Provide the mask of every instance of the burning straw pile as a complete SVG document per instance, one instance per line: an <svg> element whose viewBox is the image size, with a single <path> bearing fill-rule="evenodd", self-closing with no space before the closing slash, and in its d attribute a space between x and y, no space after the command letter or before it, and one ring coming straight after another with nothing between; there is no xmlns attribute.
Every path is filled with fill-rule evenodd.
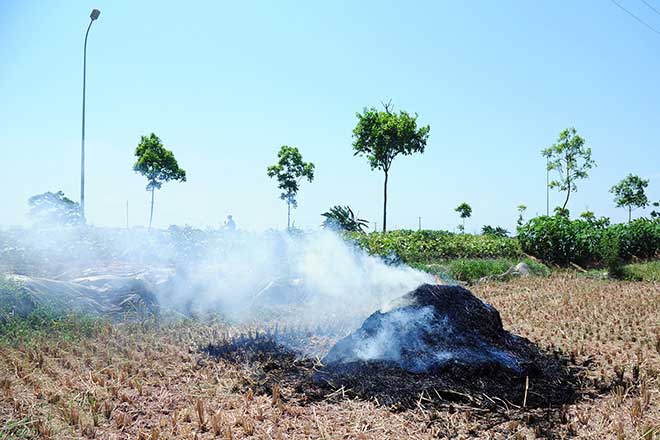
<svg viewBox="0 0 660 440"><path fill-rule="evenodd" d="M250 365L255 374L253 382L245 385L267 393L276 385L291 390L291 398L305 400L344 396L373 400L380 404L403 409L425 404L443 405L450 401L481 407L546 407L563 403L576 397L577 380L558 354L545 355L531 341L504 331L498 311L462 287L425 284L369 316L359 328L334 344L322 359L310 359L282 343L292 339L291 335L272 333L227 340L219 345L210 345L204 349L209 355L231 362ZM312 334L306 332L297 339L311 338Z"/></svg>

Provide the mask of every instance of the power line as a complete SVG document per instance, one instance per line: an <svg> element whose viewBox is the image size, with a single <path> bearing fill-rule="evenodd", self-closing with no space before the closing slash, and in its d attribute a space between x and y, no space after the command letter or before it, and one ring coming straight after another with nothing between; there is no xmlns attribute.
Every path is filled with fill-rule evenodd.
<svg viewBox="0 0 660 440"><path fill-rule="evenodd" d="M655 33L659 35L660 35L660 31L659 31L634 14L620 4L615 0L611 0L611 2L624 11L632 17L637 21Z"/></svg>
<svg viewBox="0 0 660 440"><path fill-rule="evenodd" d="M641 0L642 2L657 14L660 15L660 10L656 9L655 7L645 0Z"/></svg>

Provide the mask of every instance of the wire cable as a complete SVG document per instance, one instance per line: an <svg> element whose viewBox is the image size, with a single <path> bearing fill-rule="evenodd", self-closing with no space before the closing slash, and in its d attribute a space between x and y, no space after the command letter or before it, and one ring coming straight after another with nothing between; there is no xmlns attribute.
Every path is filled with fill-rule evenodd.
<svg viewBox="0 0 660 440"><path fill-rule="evenodd" d="M614 4L632 17L637 21L655 33L659 35L660 35L660 31L659 31L634 14L620 4L615 0L609 0Z"/></svg>
<svg viewBox="0 0 660 440"><path fill-rule="evenodd" d="M652 5L650 3L645 0L641 0L642 2L657 14L660 15L660 10L659 10Z"/></svg>

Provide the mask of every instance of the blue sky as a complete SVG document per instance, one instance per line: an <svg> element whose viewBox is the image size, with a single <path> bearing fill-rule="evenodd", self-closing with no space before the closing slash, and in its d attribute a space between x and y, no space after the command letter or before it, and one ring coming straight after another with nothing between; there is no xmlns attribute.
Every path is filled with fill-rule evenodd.
<svg viewBox="0 0 660 440"><path fill-rule="evenodd" d="M416 228L419 215L425 228L453 228L460 222L454 208L465 200L474 208L466 229L471 232L486 224L514 227L517 204L527 204L530 215L545 212L545 163L539 151L553 143L561 129L573 125L586 140L598 165L568 204L573 214L589 209L618 221L626 219L626 210L614 208L609 188L630 172L651 179L648 196L660 200L660 38L609 1L441 1L227 2L221 1L177 2L116 0L72 1L0 0L0 147L2 202L0 225L25 223L26 199L35 193L60 190L77 200L79 196L80 123L83 37L92 7L103 11L90 32L88 47L87 131L87 217L95 225L123 226L127 200L131 225L147 224L149 199L143 178L132 171L133 153L141 135L156 132L188 172L188 182L165 184L156 195L155 225L217 226L232 212L240 228L257 230L286 226L286 208L265 170L282 144L298 146L305 159L316 163L316 181L302 187L294 217L297 226L312 228L321 224L320 213L335 204L349 204L365 218L382 223L382 173L370 171L366 159L352 156L351 135L358 110L391 99L396 108L419 113L419 122L432 126L425 155L396 159L390 174L389 227ZM626 8L660 30L660 17L639 0L617 0ZM561 203L563 195L552 192L551 207ZM647 0L659 8L660 0Z"/></svg>

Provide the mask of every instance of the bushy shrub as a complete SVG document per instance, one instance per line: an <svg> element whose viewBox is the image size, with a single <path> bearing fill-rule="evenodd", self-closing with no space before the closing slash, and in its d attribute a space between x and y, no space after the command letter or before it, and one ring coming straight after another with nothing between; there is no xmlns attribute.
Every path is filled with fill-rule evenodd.
<svg viewBox="0 0 660 440"><path fill-rule="evenodd" d="M375 232L367 234L352 233L346 235L371 254L385 256L396 254L404 263L431 263L450 259L463 258L508 258L517 257L522 254L520 247L515 239L490 235L483 235L455 234L445 231L433 231L425 230L419 231L401 230L383 233Z"/></svg>
<svg viewBox="0 0 660 440"><path fill-rule="evenodd" d="M615 259L612 254L612 247L618 248L617 255L621 262L628 261L633 258L648 259L656 257L660 252L660 220L638 219L629 223L610 225L608 219L578 219L572 220L562 215L544 216L533 218L518 229L518 239L523 251L540 259L547 263L562 265L573 263L590 266L614 263Z"/></svg>
<svg viewBox="0 0 660 440"><path fill-rule="evenodd" d="M538 276L548 276L551 272L545 265L528 258L489 258L487 259L458 259L437 263L426 264L414 263L411 265L418 269L423 270L439 277L448 282L456 280L471 283L479 280L485 277L497 277L504 274L508 270L522 261L527 264L532 274Z"/></svg>

